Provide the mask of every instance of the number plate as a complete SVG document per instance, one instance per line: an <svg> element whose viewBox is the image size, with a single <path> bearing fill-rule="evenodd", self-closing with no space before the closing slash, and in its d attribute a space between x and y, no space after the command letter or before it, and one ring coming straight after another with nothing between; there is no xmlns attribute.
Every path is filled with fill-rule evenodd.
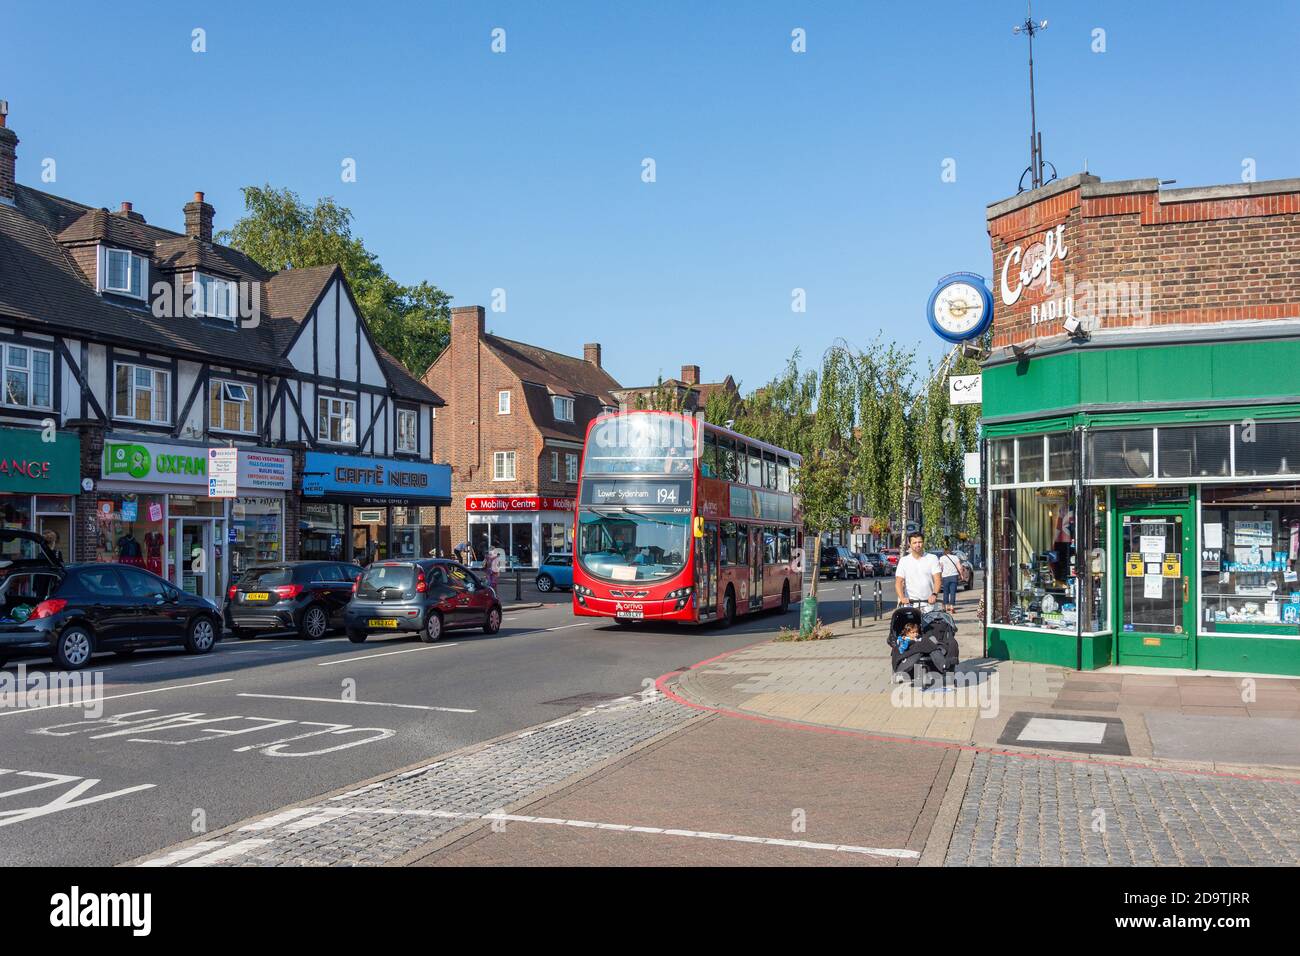
<svg viewBox="0 0 1300 956"><path fill-rule="evenodd" d="M270 598L269 592L250 592L245 595L245 601L264 601Z"/></svg>
<svg viewBox="0 0 1300 956"><path fill-rule="evenodd" d="M639 610L621 610L616 612L616 617L624 619L644 619L644 611L637 609Z"/></svg>
<svg viewBox="0 0 1300 956"><path fill-rule="evenodd" d="M367 623L370 628L396 628L398 624L397 619L369 619Z"/></svg>

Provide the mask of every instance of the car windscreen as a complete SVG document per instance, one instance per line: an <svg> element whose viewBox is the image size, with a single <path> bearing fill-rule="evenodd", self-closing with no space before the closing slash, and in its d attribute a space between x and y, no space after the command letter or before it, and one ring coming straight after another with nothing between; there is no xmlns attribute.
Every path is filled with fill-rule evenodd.
<svg viewBox="0 0 1300 956"><path fill-rule="evenodd" d="M290 567L266 567L249 569L240 580L239 587L246 589L267 589L291 583L293 572Z"/></svg>
<svg viewBox="0 0 1300 956"><path fill-rule="evenodd" d="M367 569L360 580L357 590L357 597L380 597L383 590L388 589L404 592L413 589L415 581L415 569L413 565L405 564L376 564Z"/></svg>

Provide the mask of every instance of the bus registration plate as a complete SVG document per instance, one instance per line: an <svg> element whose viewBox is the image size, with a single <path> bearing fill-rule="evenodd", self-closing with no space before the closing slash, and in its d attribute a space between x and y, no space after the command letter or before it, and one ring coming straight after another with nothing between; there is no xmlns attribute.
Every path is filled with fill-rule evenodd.
<svg viewBox="0 0 1300 956"><path fill-rule="evenodd" d="M615 614L616 618L627 619L644 619L644 614L643 607L638 605L617 605Z"/></svg>

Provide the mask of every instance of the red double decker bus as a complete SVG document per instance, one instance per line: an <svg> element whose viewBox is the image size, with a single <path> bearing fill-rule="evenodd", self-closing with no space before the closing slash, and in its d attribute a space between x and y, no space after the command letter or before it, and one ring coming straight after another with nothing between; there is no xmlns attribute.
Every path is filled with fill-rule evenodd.
<svg viewBox="0 0 1300 956"><path fill-rule="evenodd" d="M798 552L803 518L798 498L792 491L801 461L798 455L683 414L648 411L623 411L599 416L588 426L576 512L573 608L576 615L610 617L622 622L661 620L732 623L737 615L777 608L784 611L799 598Z"/></svg>

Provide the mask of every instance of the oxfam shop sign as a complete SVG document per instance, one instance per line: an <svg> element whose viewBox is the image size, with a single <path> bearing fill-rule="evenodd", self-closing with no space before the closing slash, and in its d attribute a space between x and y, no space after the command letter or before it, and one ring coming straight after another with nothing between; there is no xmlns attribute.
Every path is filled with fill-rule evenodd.
<svg viewBox="0 0 1300 956"><path fill-rule="evenodd" d="M120 443L111 441L104 444L103 478L107 480L134 480L172 484L206 484L207 472L206 450L185 446L160 445L149 443Z"/></svg>

